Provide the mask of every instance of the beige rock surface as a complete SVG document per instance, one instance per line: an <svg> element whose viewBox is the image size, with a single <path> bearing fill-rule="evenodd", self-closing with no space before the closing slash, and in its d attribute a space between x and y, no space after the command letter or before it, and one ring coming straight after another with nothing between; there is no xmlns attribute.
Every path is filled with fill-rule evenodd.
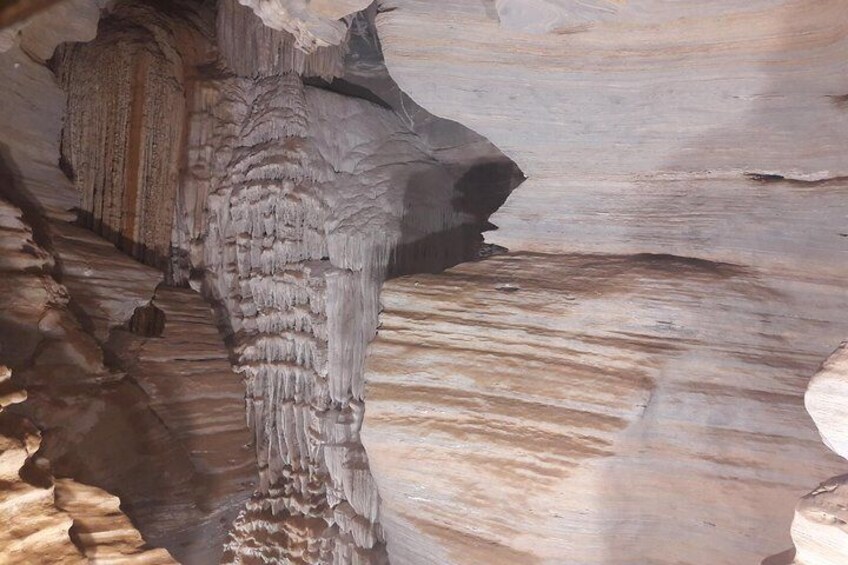
<svg viewBox="0 0 848 565"><path fill-rule="evenodd" d="M848 115L840 101L847 92L848 15L841 1L800 2L795 0L643 2L618 3L615 14L578 33L531 34L504 27L490 3L467 0L440 1L438 11L428 0L384 0L377 21L388 69L401 88L431 113L458 121L489 139L517 163L529 178L490 220L500 228L489 240L511 249L551 252L633 253L652 252L790 269L844 272L846 247L844 243L848 165L841 150L848 142ZM745 173L781 175L757 181ZM577 6L578 2L550 2L546 5Z"/></svg>
<svg viewBox="0 0 848 565"><path fill-rule="evenodd" d="M397 563L756 563L786 548L793 506L809 484L843 469L842 463L822 446L803 408L803 391L820 358L847 330L842 314L848 299L840 279L777 276L751 268L663 255L556 255L512 253L453 268L442 274L401 278L384 285L382 324L368 360L363 439L383 503L381 509L390 558Z"/></svg>
<svg viewBox="0 0 848 565"><path fill-rule="evenodd" d="M251 8L262 20L267 27L291 34L295 39L299 48L309 54L317 48L341 44L346 38L348 26L346 21L338 21L348 15L365 8L372 2L368 0L238 0L240 4Z"/></svg>
<svg viewBox="0 0 848 565"><path fill-rule="evenodd" d="M791 531L796 550L794 565L840 565L848 562L848 487L848 476L843 475L826 481L811 493L802 498L796 509Z"/></svg>
<svg viewBox="0 0 848 565"><path fill-rule="evenodd" d="M848 344L843 343L825 362L820 370L814 375L809 384L805 396L806 409L814 421L825 444L832 450L848 460Z"/></svg>
<svg viewBox="0 0 848 565"><path fill-rule="evenodd" d="M376 19L389 72L405 92L431 113L458 121L485 136L516 161L529 178L490 220L501 228L486 237L515 253L434 277L391 282L385 301L387 309L370 368L364 438L380 493L390 557L405 562L443 562L756 563L789 547L786 531L797 493L844 468L818 445L801 401L808 376L843 336L846 210L845 108L848 11L838 1L673 2L451 1L383 0ZM612 418L622 428L599 428L575 417L558 427L563 395L568 403L594 401L590 411ZM612 397L624 408L602 402L614 388L598 379L622 369L631 388ZM528 495L526 485L548 481L558 487ZM606 290L624 272L635 278L612 293ZM524 465L518 478L505 470L516 456ZM650 275L643 270L657 262L672 273ZM574 283L591 290L585 299L567 290Z"/></svg>
<svg viewBox="0 0 848 565"><path fill-rule="evenodd" d="M834 565L848 562L848 482L848 476L842 475L828 480L802 499L797 506L791 532L796 551L795 565ZM848 375L848 356L844 341L824 363L810 381L805 396L807 410L814 421L825 444L832 450L843 457L848 459L848 451L844 436L848 430L848 409L845 402L846 382ZM844 462L842 470L848 469L848 463Z"/></svg>

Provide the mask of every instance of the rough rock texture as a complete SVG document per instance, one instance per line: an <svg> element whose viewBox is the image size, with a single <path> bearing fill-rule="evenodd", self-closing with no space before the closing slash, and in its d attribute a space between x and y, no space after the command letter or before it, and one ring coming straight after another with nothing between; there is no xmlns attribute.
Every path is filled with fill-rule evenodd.
<svg viewBox="0 0 848 565"><path fill-rule="evenodd" d="M131 322L138 305L147 303L163 274L139 264L87 230L58 221L46 223L33 212L25 212L1 199L2 292L0 296L0 356L29 390L29 399L19 409L43 430L42 455L51 460L56 476L73 478L121 496L124 506L149 541L167 546L185 562L207 562L222 551L222 541L233 515L250 493L254 467L244 415L240 382L227 365L227 354L222 342L208 337L218 332L208 306L195 294L181 297L179 308L172 309L173 331L207 339L194 341L194 359L176 362L189 348L175 339L161 343L157 353L171 361L164 367L151 364L156 348L142 346L135 356L125 349L109 347L118 327ZM200 361L208 386L221 404L219 410L209 410L209 393L189 380L192 369L196 370ZM120 363L162 371L157 376L145 373L147 389L125 372ZM170 376L172 387L161 393L147 383ZM182 319L180 314L194 303L194 318ZM185 407L194 408L193 418L178 419ZM238 452L238 465L229 460Z"/></svg>
<svg viewBox="0 0 848 565"><path fill-rule="evenodd" d="M186 234L193 269L205 268L205 291L222 302L231 324L241 371L247 378L251 418L260 464L259 499L244 515L230 548L234 562L258 554L267 559L297 559L309 562L381 560L381 534L377 522L377 500L358 435L362 411L362 370L365 346L376 329L377 291L390 262L441 265L471 257L479 244L479 217L455 206L457 173L434 158L433 151L392 112L365 101L307 87L294 74L256 79L217 80L198 86L199 111L189 136L194 163L191 182L206 186L211 216L204 221L185 220L203 236ZM420 247L414 244L442 233L453 234ZM187 201L182 210L196 210L198 205ZM269 511L291 519L270 518ZM263 537L277 538L277 543L267 543Z"/></svg>
<svg viewBox="0 0 848 565"><path fill-rule="evenodd" d="M347 48L290 59L291 37L266 29L248 43L235 30L256 26L257 18L232 2L219 5L218 42L227 72L207 72L194 83L189 101L188 164L177 201L173 239L173 279L190 284L219 303L232 335L229 340L247 384L250 423L255 435L260 478L257 493L236 524L225 559L234 562L289 560L313 563L381 562L385 559L376 493L358 436L363 411L362 374L365 347L376 329L377 294L385 272L413 269L436 270L477 255L492 199L503 198L519 181L508 159L482 139L455 123L441 134L411 127L377 96L360 91L354 97L304 85L297 73L321 75L335 89L334 77L347 75L352 67L386 91L392 84L378 60L366 71L341 57ZM439 124L421 114L418 119L436 132ZM497 179L497 168L513 173Z"/></svg>
<svg viewBox="0 0 848 565"><path fill-rule="evenodd" d="M347 38L349 22L357 21L358 53L345 44L316 47L308 55L295 47L304 37L264 27L251 10L233 1L214 2L119 2L104 12L95 40L62 46L50 63L69 96L36 103L66 111L60 156L56 143L60 113L47 115L39 138L45 149L31 158L11 157L8 163L50 162L44 169L56 175L30 191L34 173L18 174L12 189L39 235L39 277L31 278L56 295L17 296L8 323L20 323L24 331L6 333L27 347L14 347L23 377L35 387L27 409L46 430L45 447L59 475L79 478L116 494L149 543L167 547L184 563L216 561L234 512L242 505L259 461L259 484L230 538L226 559L245 563L257 558L314 562L381 562L385 560L376 493L358 435L363 410L362 375L365 346L375 332L378 289L387 272L439 269L477 255L488 217L521 178L513 164L485 140L461 126L434 118L403 97L384 70L369 16L331 24ZM228 369L228 356L204 301L190 291L161 287L161 280L194 287L215 303L230 355L246 381L252 442L245 437L241 381ZM336 20L353 4L322 2L308 7L322 18ZM32 83L16 89L21 98L42 86ZM71 208L79 209L78 226L66 223ZM326 89L305 86L299 75L311 77ZM28 26L11 35L23 45ZM343 91L358 81L368 85L352 93ZM72 192L63 174L70 175L79 197ZM156 268L144 268L126 255Z"/></svg>
<svg viewBox="0 0 848 565"><path fill-rule="evenodd" d="M806 378L848 329L839 316L846 306L846 65L848 14L837 0L680 1L554 0L384 0L357 16L362 0L132 0L110 3L92 41L103 1L68 0L0 32L0 90L0 160L0 361L12 367L31 396L18 410L44 429L43 451L58 476L57 503L42 506L59 553L98 541L93 559L111 560L149 543L167 548L181 562L418 563L755 563L787 547L791 506L817 480L846 470L817 440L801 404ZM837 477L803 499L792 527L800 564L841 562L844 534L844 480ZM397 280L388 286L382 336L373 349L368 393L363 378L366 344L376 334L379 290L385 276L435 271L503 249L481 245L483 230L524 174L480 133L501 146L531 178L493 219L502 228L489 238L513 252L436 275ZM838 354L811 385L806 402L828 445L844 454L838 399L844 374ZM142 534L117 513L119 500ZM90 491L67 476L110 491ZM369 457L359 436L364 417Z"/></svg>
<svg viewBox="0 0 848 565"><path fill-rule="evenodd" d="M181 49L173 18L144 4L127 3L112 11L100 24L97 39L87 43L72 44L61 50L57 63L60 79L68 95L67 119L62 132L62 159L81 196L81 223L145 264L162 268L169 257L173 203L177 188L185 118L185 73L183 57L187 49Z"/></svg>
<svg viewBox="0 0 848 565"><path fill-rule="evenodd" d="M39 558L54 563L83 563L84 559L79 549L72 543L69 533L73 520L69 515L56 508L52 484L48 481L40 481L42 472L31 461L40 446L39 430L24 418L10 414L7 408L24 400L27 393L15 389L11 382L11 372L6 366L0 366L0 453L0 477L3 487L0 497L0 513L6 525L0 533L0 558L5 564L30 563ZM27 468L32 478L23 472Z"/></svg>
<svg viewBox="0 0 848 565"><path fill-rule="evenodd" d="M41 433L27 418L9 412L8 408L27 399L26 392L17 388L11 380L11 370L0 365L0 479L4 488L0 492L0 515L6 525L0 535L0 559L7 564L48 563L76 564L91 563L110 563L117 559L128 564L163 565L176 563L164 549L148 550L140 534L119 508L120 501L102 490L65 479L54 482L48 460L37 454L41 441Z"/></svg>
<svg viewBox="0 0 848 565"><path fill-rule="evenodd" d="M55 483L55 492L56 506L73 518L73 524L69 533L74 542L81 548L87 563L95 565L117 563L129 565L169 565L178 563L165 549L147 549L145 540L120 509L120 500L100 489L79 483L69 479L58 479Z"/></svg>

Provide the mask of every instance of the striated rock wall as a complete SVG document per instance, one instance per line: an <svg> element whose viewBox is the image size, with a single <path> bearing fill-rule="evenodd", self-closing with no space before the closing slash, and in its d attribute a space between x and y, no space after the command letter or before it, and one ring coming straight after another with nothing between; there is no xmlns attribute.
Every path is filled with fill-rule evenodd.
<svg viewBox="0 0 848 565"><path fill-rule="evenodd" d="M442 274L404 277L385 284L380 329L367 361L367 405L362 435L382 501L381 514L391 560L401 563L757 563L787 547L793 505L810 481L844 470L844 464L823 449L802 408L807 376L847 328L842 313L848 299L840 280L777 276L756 269L664 255L555 255L513 252L451 269Z"/></svg>
<svg viewBox="0 0 848 565"><path fill-rule="evenodd" d="M846 163L842 149L848 141L848 114L839 98L848 92L846 65L848 17L840 0L805 2L777 0L700 2L618 2L614 13L580 32L537 34L506 26L487 3L464 0L441 2L437 11L427 0L384 0L376 20L389 71L402 90L433 114L456 120L489 139L520 166L529 178L490 220L500 228L489 240L510 249L557 253L665 253L781 269L844 274ZM541 18L540 4L576 8L601 2L514 2Z"/></svg>
<svg viewBox="0 0 848 565"><path fill-rule="evenodd" d="M801 402L808 375L843 336L844 325L835 313L844 309L846 182L844 94L848 15L839 1L674 2L456 1L383 0L376 19L389 72L406 93L430 113L459 121L498 145L529 177L490 220L501 228L486 240L509 248L515 255L458 269L444 276L391 284L369 379L364 437L379 490L390 558L404 562L465 562L732 563L760 561L788 547L787 528L795 498L814 475L808 467L839 473L839 462L816 443ZM623 364L632 390L620 395L630 408L611 408L600 401L611 385L594 384ZM445 481L416 471L413 463L439 448ZM606 290L620 268L637 277L612 295ZM590 275L596 277L584 299L564 289ZM557 484L543 496L527 496L518 484ZM562 394L581 412L560 425ZM642 269L656 262L667 264L663 276L649 276ZM592 421L586 411L615 417L615 426ZM516 473L505 463L515 453L525 465ZM655 330L658 349L638 349ZM527 348L545 342L557 355ZM516 415L517 398L533 404ZM505 267L512 260L534 276ZM670 290L676 276L687 282Z"/></svg>
<svg viewBox="0 0 848 565"><path fill-rule="evenodd" d="M190 61L182 60L187 49L180 46L174 29L179 22L153 7L138 3L125 3L109 13L100 23L97 39L87 43L69 44L57 56L58 77L68 95L67 117L62 132L62 159L81 196L80 219L83 225L112 242L126 253L151 266L163 268L170 253L172 206L178 185L185 117L185 67Z"/></svg>

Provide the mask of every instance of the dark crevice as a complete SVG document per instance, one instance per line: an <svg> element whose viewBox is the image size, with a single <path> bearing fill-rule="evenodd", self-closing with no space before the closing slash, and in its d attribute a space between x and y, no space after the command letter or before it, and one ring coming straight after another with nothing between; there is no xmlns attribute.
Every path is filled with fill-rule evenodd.
<svg viewBox="0 0 848 565"><path fill-rule="evenodd" d="M127 325L127 329L132 333L144 337L161 337L164 331L166 322L166 316L164 312L152 303L148 305L136 308Z"/></svg>
<svg viewBox="0 0 848 565"><path fill-rule="evenodd" d="M785 183L789 185L803 187L818 187L842 184L848 181L848 176L839 176L810 180L787 177L781 174L769 173L746 172L745 175L750 180L765 184L778 183Z"/></svg>

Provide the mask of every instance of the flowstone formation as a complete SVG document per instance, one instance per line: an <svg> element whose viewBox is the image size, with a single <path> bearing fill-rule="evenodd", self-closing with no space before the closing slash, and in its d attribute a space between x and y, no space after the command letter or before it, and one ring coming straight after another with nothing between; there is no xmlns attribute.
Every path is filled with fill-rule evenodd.
<svg viewBox="0 0 848 565"><path fill-rule="evenodd" d="M515 165L486 140L457 124L431 116L398 91L385 69L373 25L374 9L339 19L331 2L309 6L342 35L307 46L306 35L265 26L251 9L236 2L125 2L93 6L98 33L59 46L31 71L57 92L49 99L32 83L12 83L54 112L41 118L41 153L31 155L12 138L10 189L33 218L56 276L71 297L64 308L94 360L58 381L41 376L44 388L27 405L37 425L46 428L44 450L62 477L82 477L117 494L148 543L167 548L182 563L233 562L386 563L377 492L359 436L364 409L363 372L366 346L376 333L380 286L387 275L436 270L479 256L488 217L524 177ZM20 130L35 115L25 97L13 98L24 118L9 117ZM23 48L28 19L9 33L12 57ZM35 16L55 26L56 6ZM41 356L21 350L19 362L25 367ZM57 348L68 349L63 333L52 333ZM315 24L296 4L288 13ZM43 356L54 363L62 357L48 349Z"/></svg>

